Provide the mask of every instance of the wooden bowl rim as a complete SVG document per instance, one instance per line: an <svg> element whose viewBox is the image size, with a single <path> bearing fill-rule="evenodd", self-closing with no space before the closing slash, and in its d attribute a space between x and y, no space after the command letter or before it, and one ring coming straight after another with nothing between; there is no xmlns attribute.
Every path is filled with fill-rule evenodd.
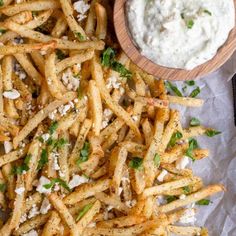
<svg viewBox="0 0 236 236"><path fill-rule="evenodd" d="M217 54L212 59L201 65L191 70L178 69L170 68L158 65L153 62L141 54L131 38L126 20L125 13L125 6L126 0L115 0L114 7L114 25L117 38L123 50L130 59L134 63L139 67L148 73L160 78L167 80L191 80L199 78L207 75L212 72L216 70L221 66L231 57L234 52L236 48L236 0L234 0L235 8L235 26L230 32L227 40L224 45L219 48Z"/></svg>

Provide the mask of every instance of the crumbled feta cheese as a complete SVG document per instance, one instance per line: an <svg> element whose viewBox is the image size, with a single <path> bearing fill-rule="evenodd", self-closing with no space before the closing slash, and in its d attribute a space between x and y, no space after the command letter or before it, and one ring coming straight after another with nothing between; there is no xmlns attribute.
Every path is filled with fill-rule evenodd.
<svg viewBox="0 0 236 236"><path fill-rule="evenodd" d="M106 128L108 125L110 117L113 113L110 109L104 109L103 114L102 129Z"/></svg>
<svg viewBox="0 0 236 236"><path fill-rule="evenodd" d="M114 207L110 205L107 207L107 210L108 212L112 210Z"/></svg>
<svg viewBox="0 0 236 236"><path fill-rule="evenodd" d="M43 138L43 142L46 142L50 137L51 136L47 133L46 133L42 135L41 136L42 140Z"/></svg>
<svg viewBox="0 0 236 236"><path fill-rule="evenodd" d="M134 122L138 121L138 116L131 116L131 118L132 118Z"/></svg>
<svg viewBox="0 0 236 236"><path fill-rule="evenodd" d="M127 177L122 177L121 180L123 182L130 182L130 179Z"/></svg>
<svg viewBox="0 0 236 236"><path fill-rule="evenodd" d="M47 189L42 185L50 184L51 182L49 179L43 176L41 176L38 183L36 190L37 191L41 193L45 193L47 194L51 193L51 189Z"/></svg>
<svg viewBox="0 0 236 236"><path fill-rule="evenodd" d="M22 215L21 214L20 223L24 223L27 219L27 214L26 213Z"/></svg>
<svg viewBox="0 0 236 236"><path fill-rule="evenodd" d="M68 36L62 36L61 38L64 40L68 40Z"/></svg>
<svg viewBox="0 0 236 236"><path fill-rule="evenodd" d="M113 89L111 88L118 89L120 86L121 84L118 80L117 82L117 78L114 76L110 77L107 79L106 87L109 89Z"/></svg>
<svg viewBox="0 0 236 236"><path fill-rule="evenodd" d="M54 120L57 112L57 110L52 111L54 112L49 113L48 117L52 120Z"/></svg>
<svg viewBox="0 0 236 236"><path fill-rule="evenodd" d="M78 19L78 21L82 21L85 17L86 19L86 17L85 13L89 10L90 6L90 5L86 3L82 0L80 0L76 2L73 5L74 9L79 13L77 17Z"/></svg>
<svg viewBox="0 0 236 236"><path fill-rule="evenodd" d="M19 195L21 195L25 192L25 188L24 187L20 187L16 189L15 188L15 192Z"/></svg>
<svg viewBox="0 0 236 236"><path fill-rule="evenodd" d="M89 179L83 176L78 175L74 175L73 177L68 184L68 185L70 188L71 189L72 189L84 183L86 183L90 180Z"/></svg>
<svg viewBox="0 0 236 236"><path fill-rule="evenodd" d="M33 230L30 230L30 231L22 235L23 236L38 236L38 235L37 231Z"/></svg>
<svg viewBox="0 0 236 236"><path fill-rule="evenodd" d="M91 228L97 227L96 226L96 222L92 222L86 227Z"/></svg>
<svg viewBox="0 0 236 236"><path fill-rule="evenodd" d="M176 161L176 168L180 170L183 170L189 163L189 157L185 156L183 156L183 157Z"/></svg>
<svg viewBox="0 0 236 236"><path fill-rule="evenodd" d="M120 196L123 190L122 186L121 188L120 186L118 189L118 195Z"/></svg>
<svg viewBox="0 0 236 236"><path fill-rule="evenodd" d="M20 96L20 94L17 90L13 89L8 91L3 92L3 96L6 98L14 100L15 99L19 98Z"/></svg>
<svg viewBox="0 0 236 236"><path fill-rule="evenodd" d="M31 209L30 210L28 214L28 219L30 219L36 216L40 213L36 204L33 204Z"/></svg>
<svg viewBox="0 0 236 236"><path fill-rule="evenodd" d="M47 51L43 50L40 50L40 54L43 56L47 54Z"/></svg>
<svg viewBox="0 0 236 236"><path fill-rule="evenodd" d="M78 103L80 101L77 99L78 98L74 99L74 103Z"/></svg>
<svg viewBox="0 0 236 236"><path fill-rule="evenodd" d="M163 169L159 175L158 175L157 179L159 182L163 182L164 181L164 177L168 174L168 171L164 170Z"/></svg>
<svg viewBox="0 0 236 236"><path fill-rule="evenodd" d="M13 146L11 142L7 141L4 141L4 149L6 154L12 151L13 150Z"/></svg>
<svg viewBox="0 0 236 236"><path fill-rule="evenodd" d="M186 196L185 194L181 194L179 197L179 199L183 200L187 197Z"/></svg>
<svg viewBox="0 0 236 236"><path fill-rule="evenodd" d="M196 219L195 216L195 209L193 208L188 208L190 209L186 209L184 215L182 216L181 217L179 221L180 223L187 224L192 223L193 225Z"/></svg>
<svg viewBox="0 0 236 236"><path fill-rule="evenodd" d="M131 208L135 206L137 202L134 198L133 200L126 201L125 204L127 207Z"/></svg>
<svg viewBox="0 0 236 236"><path fill-rule="evenodd" d="M161 205L166 204L167 201L166 200L163 195L158 195L160 196L157 196L156 202L158 206Z"/></svg>
<svg viewBox="0 0 236 236"><path fill-rule="evenodd" d="M51 205L48 199L45 197L40 208L40 213L43 214L47 214L47 213L51 207Z"/></svg>
<svg viewBox="0 0 236 236"><path fill-rule="evenodd" d="M80 80L77 75L76 78L73 74L71 69L69 67L62 75L62 79L61 77L63 84L68 88L66 89L75 91L79 88L80 84Z"/></svg>
<svg viewBox="0 0 236 236"><path fill-rule="evenodd" d="M59 183L55 183L53 190L57 192L58 190L59 192L60 188Z"/></svg>

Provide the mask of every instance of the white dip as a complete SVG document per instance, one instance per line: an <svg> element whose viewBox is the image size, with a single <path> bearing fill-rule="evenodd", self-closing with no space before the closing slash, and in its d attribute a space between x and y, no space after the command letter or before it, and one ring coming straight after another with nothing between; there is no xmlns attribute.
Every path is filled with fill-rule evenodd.
<svg viewBox="0 0 236 236"><path fill-rule="evenodd" d="M229 33L235 24L235 9L233 0L128 0L126 7L129 26L132 37L139 48L142 54L157 64L168 67L185 69L190 70L200 65L213 58L218 50L228 38Z"/></svg>

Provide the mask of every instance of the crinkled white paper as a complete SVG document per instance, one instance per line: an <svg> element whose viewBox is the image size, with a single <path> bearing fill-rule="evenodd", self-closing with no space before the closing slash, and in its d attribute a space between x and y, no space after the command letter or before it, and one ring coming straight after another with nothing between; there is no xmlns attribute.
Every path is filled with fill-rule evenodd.
<svg viewBox="0 0 236 236"><path fill-rule="evenodd" d="M211 198L213 203L208 206L202 206L198 207L197 220L196 225L208 227L210 236L236 236L236 128L234 124L232 83L231 79L236 70L236 53L228 62L217 71L208 76L197 81L197 85L201 88L201 92L198 97L203 98L205 102L204 106L200 108L184 108L178 105L178 109L181 110L182 116L182 123L187 126L191 117L196 117L200 119L202 125L222 131L222 134L211 138L207 137L202 137L198 138L199 143L202 148L209 148L211 153L209 158L199 161L194 162L192 165L195 174L201 176L205 184L221 183L225 186L227 191L223 194L218 194ZM183 88L183 82L178 82L177 84L179 88ZM188 87L189 91L191 92L191 87Z"/></svg>

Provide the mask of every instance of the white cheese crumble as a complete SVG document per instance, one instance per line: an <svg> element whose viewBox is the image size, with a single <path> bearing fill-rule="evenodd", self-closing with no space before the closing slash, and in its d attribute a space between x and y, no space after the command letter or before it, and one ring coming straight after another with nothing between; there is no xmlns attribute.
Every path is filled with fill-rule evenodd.
<svg viewBox="0 0 236 236"><path fill-rule="evenodd" d="M47 194L51 193L51 189L47 189L42 185L50 184L51 182L49 179L43 176L41 176L38 183L36 190L37 191L40 193L44 193Z"/></svg>
<svg viewBox="0 0 236 236"><path fill-rule="evenodd" d="M38 208L36 204L33 204L31 209L30 210L28 214L28 219L30 219L36 216L40 213Z"/></svg>
<svg viewBox="0 0 236 236"><path fill-rule="evenodd" d="M71 189L72 189L84 183L86 183L90 180L89 179L83 176L78 175L74 175L68 184L68 185L70 188Z"/></svg>
<svg viewBox="0 0 236 236"><path fill-rule="evenodd" d="M14 100L20 97L20 94L17 90L13 89L12 90L6 91L3 92L3 96L6 98Z"/></svg>
<svg viewBox="0 0 236 236"><path fill-rule="evenodd" d="M181 194L179 197L179 199L183 200L187 197L186 196L185 194Z"/></svg>
<svg viewBox="0 0 236 236"><path fill-rule="evenodd" d="M17 195L21 195L25 192L25 188L24 187L20 187L16 189L15 188L15 193L19 194Z"/></svg>
<svg viewBox="0 0 236 236"><path fill-rule="evenodd" d="M185 156L183 156L183 157L176 161L176 168L180 170L183 170L189 163L189 157Z"/></svg>
<svg viewBox="0 0 236 236"><path fill-rule="evenodd" d="M108 125L110 117L113 113L110 109L104 109L103 114L102 129L106 128Z"/></svg>
<svg viewBox="0 0 236 236"><path fill-rule="evenodd" d="M33 230L30 230L30 231L22 235L23 236L38 236L38 235L37 231Z"/></svg>
<svg viewBox="0 0 236 236"><path fill-rule="evenodd" d="M164 170L163 169L159 175L158 175L157 179L159 182L163 182L165 177L168 173L168 171Z"/></svg>
<svg viewBox="0 0 236 236"><path fill-rule="evenodd" d="M118 80L117 82L117 78L114 76L112 76L108 78L106 83L106 87L109 89L113 89L111 88L118 89L120 86L121 84Z"/></svg>
<svg viewBox="0 0 236 236"><path fill-rule="evenodd" d="M161 205L168 203L167 202L164 196L162 195L158 196L157 195L156 203L158 206Z"/></svg>
<svg viewBox="0 0 236 236"><path fill-rule="evenodd" d="M78 76L74 76L71 69L69 67L62 75L62 80L63 84L67 87L68 90L72 90L75 91L79 88L80 84L80 80Z"/></svg>
<svg viewBox="0 0 236 236"><path fill-rule="evenodd" d="M4 149L6 154L12 151L13 150L13 146L12 142L6 141L4 141Z"/></svg>
<svg viewBox="0 0 236 236"><path fill-rule="evenodd" d="M73 5L74 9L76 10L78 14L77 17L78 21L81 21L87 17L85 14L89 9L90 7L91 6L83 1L84 0L80 0L76 2Z"/></svg>
<svg viewBox="0 0 236 236"><path fill-rule="evenodd" d="M137 203L138 202L134 199L132 200L127 201L126 200L125 205L130 208L134 207Z"/></svg>
<svg viewBox="0 0 236 236"><path fill-rule="evenodd" d="M27 214L26 213L22 215L21 214L20 223L24 223L27 219Z"/></svg>
<svg viewBox="0 0 236 236"><path fill-rule="evenodd" d="M45 197L40 208L40 213L43 214L47 214L47 213L51 207L51 205L48 199Z"/></svg>
<svg viewBox="0 0 236 236"><path fill-rule="evenodd" d="M50 138L50 134L46 133L44 134L42 134L41 137L43 140L43 142L49 141L47 140Z"/></svg>
<svg viewBox="0 0 236 236"><path fill-rule="evenodd" d="M24 80L27 76L23 69L20 65L21 64L15 63L14 66L14 71L17 76L22 80Z"/></svg>
<svg viewBox="0 0 236 236"><path fill-rule="evenodd" d="M188 223L193 224L194 224L195 220L196 222L195 213L195 209L193 208L188 208L190 209L186 209L184 215L182 216L181 217L179 221L179 222L185 224L190 224Z"/></svg>
<svg viewBox="0 0 236 236"><path fill-rule="evenodd" d="M51 155L53 160L52 167L54 170L60 170L60 165L59 167L58 161L59 153L58 153L54 151L51 153Z"/></svg>

